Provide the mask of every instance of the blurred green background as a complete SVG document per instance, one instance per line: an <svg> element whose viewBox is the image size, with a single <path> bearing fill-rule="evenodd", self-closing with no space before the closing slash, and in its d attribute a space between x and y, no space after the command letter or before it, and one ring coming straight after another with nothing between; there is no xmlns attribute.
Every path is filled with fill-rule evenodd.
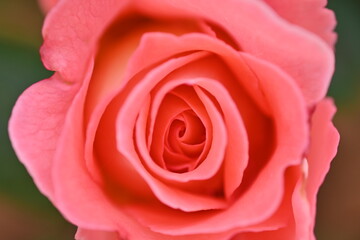
<svg viewBox="0 0 360 240"><path fill-rule="evenodd" d="M0 0L0 239L9 240L49 240L72 239L76 230L74 226L66 222L55 208L39 192L24 168L18 161L11 147L7 133L7 123L14 103L23 90L33 83L50 76L51 72L46 71L42 66L38 52L41 42L41 28L43 16L35 0ZM329 7L335 10L338 20L337 31L340 37L336 48L337 66L334 78L329 93L335 100L338 107L338 112L334 121L341 135L341 142L338 155L333 162L331 170L319 193L316 233L319 240L360 240L360 110L360 0L329 0Z"/></svg>

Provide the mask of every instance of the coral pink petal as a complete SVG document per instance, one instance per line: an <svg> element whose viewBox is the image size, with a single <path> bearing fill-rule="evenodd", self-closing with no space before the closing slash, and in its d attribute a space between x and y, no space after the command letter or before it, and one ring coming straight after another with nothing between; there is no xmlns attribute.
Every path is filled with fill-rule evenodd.
<svg viewBox="0 0 360 240"><path fill-rule="evenodd" d="M294 238L295 234L294 220L292 216L293 208L293 203L294 189L300 178L299 170L299 166L294 166L288 168L285 172L285 183L284 181L285 189L284 196L280 207L274 215L267 221L271 220L276 223L278 220L282 221L283 225L277 229L272 230L268 231L266 230L258 232L243 231L230 240L274 240L272 239L281 240L297 239L299 238Z"/></svg>
<svg viewBox="0 0 360 240"><path fill-rule="evenodd" d="M260 1L246 0L239 1L233 0L222 2L220 9L217 0L200 0L195 2L191 0L182 1L160 0L149 1L143 0L138 0L136 2L138 9L146 14L158 17L162 16L167 18L184 17L198 17L206 19L217 24L226 31L233 34L233 37L240 46L242 50L260 58L276 64L293 77L302 91L308 105L312 105L324 97L333 73L334 67L334 55L330 47L315 35L293 25L285 21L281 18L268 6ZM233 16L230 21L229 16Z"/></svg>
<svg viewBox="0 0 360 240"><path fill-rule="evenodd" d="M67 113L63 130L57 144L58 147L55 153L53 167L51 171L54 186L56 186L54 199L54 203L64 215L68 219L75 224L86 228L99 227L105 229L115 227L111 216L114 212L107 200L99 185L93 180L86 167L84 159L84 150L83 117L83 107L86 91L86 84L84 84L77 94ZM97 206L95 209L93 206Z"/></svg>
<svg viewBox="0 0 360 240"><path fill-rule="evenodd" d="M247 165L248 161L248 149L249 151L248 141L243 122L236 106L225 88L216 82L207 79L200 81L197 84L205 89L216 98L224 115L226 125L228 134L228 143L226 151L226 155L224 161L224 189L225 195L228 199L239 186L243 177L243 172ZM206 94L200 90L202 89L197 88L198 94Z"/></svg>
<svg viewBox="0 0 360 240"><path fill-rule="evenodd" d="M88 229L78 228L75 237L76 240L121 240L124 238L121 238L117 232L106 231L96 230L92 230Z"/></svg>
<svg viewBox="0 0 360 240"><path fill-rule="evenodd" d="M186 86L187 83L183 81L178 81L170 77L167 77L154 89L152 91L153 98L151 111L149 119L149 129L148 146L155 145L151 143L157 139L153 140L154 128L161 126L161 121L156 120L163 115L159 109L160 105L164 110L169 109L169 104L163 104L165 95L171 92L172 98L177 99L194 112L195 115L199 118L203 125L205 129L206 133L205 146L199 145L193 145L194 149L199 147L203 150L201 154L196 161L196 165L200 161L206 156L211 145L212 139L212 127L211 122L204 106L199 99L194 90L192 86ZM156 147L151 150L158 153L163 148ZM179 177L179 180L184 180L186 181L184 177ZM184 67L179 70L182 72L184 71ZM182 144L184 148L186 144Z"/></svg>
<svg viewBox="0 0 360 240"><path fill-rule="evenodd" d="M333 49L336 39L336 35L333 31L336 25L336 21L334 13L330 10L325 8L328 0L305 0L301 1L295 0L262 0L271 6L280 16L292 23L302 27L314 33L324 40Z"/></svg>
<svg viewBox="0 0 360 240"><path fill-rule="evenodd" d="M288 219L287 225L283 228L273 231L267 231L260 233L247 233L239 234L237 238L231 240L244 240L271 239L283 240L294 239L312 239L311 235L313 231L311 227L313 220L310 214L310 206L306 194L304 186L305 184L304 180L305 178L301 170L301 165L300 165L289 168L287 172L285 183L287 187L287 191L285 195L286 196L283 203L281 207L287 216L293 213L292 217Z"/></svg>
<svg viewBox="0 0 360 240"><path fill-rule="evenodd" d="M198 148L201 147L201 152L196 162L197 165L205 159L208 154L212 144L213 140L213 127L211 123L211 119L206 111L206 109L196 93L193 87L187 86L186 88L178 88L174 90L174 94L180 98L188 104L202 123L206 134L204 141L201 143L194 145L194 148ZM190 87L191 91L189 91L189 87ZM172 79L171 77L169 84Z"/></svg>
<svg viewBox="0 0 360 240"><path fill-rule="evenodd" d="M165 169L165 161L163 157L163 152L166 145L167 139L166 133L172 123L176 117L178 115L185 111L189 110L190 108L186 103L182 101L178 98L172 95L170 95L165 98L163 103L160 109L156 109L159 111L157 116L154 119L156 125L153 127L157 130L153 132L150 130L152 140L150 143L150 153L152 157L151 162L155 161L160 166ZM137 138L139 145L141 140L139 140L146 132L146 125L148 116L142 115L138 118L142 117L143 126L136 127L137 134ZM177 151L180 152L179 147L173 144ZM148 151L144 145L145 152ZM145 141L145 135L143 139Z"/></svg>
<svg viewBox="0 0 360 240"><path fill-rule="evenodd" d="M116 115L117 117L120 102L118 98L114 98L101 116L101 120L99 124L96 128L97 129L92 151L91 153L94 154L93 161L97 170L101 170L101 175L107 189L107 193L111 198L120 199L120 201L129 197L129 192L143 199L153 198L154 197L148 185L131 163L128 161L118 152L116 144Z"/></svg>
<svg viewBox="0 0 360 240"><path fill-rule="evenodd" d="M311 122L310 144L309 151L307 155L308 167L308 178L306 182L306 192L311 209L310 208L311 214L314 222L316 211L316 197L320 186L324 180L326 174L329 170L331 161L336 154L339 141L339 134L333 125L331 121L336 109L331 99L328 98L323 100L316 106L315 111L312 117Z"/></svg>
<svg viewBox="0 0 360 240"><path fill-rule="evenodd" d="M311 228L311 224L312 226L314 220L311 216L310 209L310 204L307 198L306 193L304 187L304 176L303 176L301 177L300 177L298 182L294 190L294 195L293 193L292 201L294 217L295 233L296 239L308 239L310 240L313 233L313 229Z"/></svg>
<svg viewBox="0 0 360 240"><path fill-rule="evenodd" d="M84 72L87 65L94 52L95 45L99 39L99 37L110 22L116 17L127 12L129 1L105 1L100 4L97 0L78 0L68 1L64 0L57 3L55 8L47 15L43 28L43 33L44 43L41 49L41 54L44 65L50 70L58 72L65 80L70 82L77 81L82 81L81 77Z"/></svg>
<svg viewBox="0 0 360 240"><path fill-rule="evenodd" d="M53 201L53 182L51 175L54 162L54 155L58 145L59 137L63 129L67 111L76 93L76 87L64 84L59 76L56 74L49 79L38 82L27 89L19 98L13 110L9 123L9 134L15 151L20 160L24 164L40 190Z"/></svg>

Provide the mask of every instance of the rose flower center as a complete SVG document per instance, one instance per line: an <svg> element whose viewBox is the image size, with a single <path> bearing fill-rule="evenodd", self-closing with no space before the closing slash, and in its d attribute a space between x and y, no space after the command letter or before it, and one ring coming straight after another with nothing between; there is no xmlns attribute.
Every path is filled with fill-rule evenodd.
<svg viewBox="0 0 360 240"><path fill-rule="evenodd" d="M192 110L188 110L179 114L174 118L166 132L165 142L164 157L164 163L167 170L180 173L190 171L194 169L198 164L198 159L203 150L205 144L206 134L205 128L201 121Z"/></svg>

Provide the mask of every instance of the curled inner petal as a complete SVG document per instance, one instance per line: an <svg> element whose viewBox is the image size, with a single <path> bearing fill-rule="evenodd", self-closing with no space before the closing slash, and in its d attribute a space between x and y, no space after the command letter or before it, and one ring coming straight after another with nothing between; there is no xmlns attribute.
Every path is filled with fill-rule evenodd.
<svg viewBox="0 0 360 240"><path fill-rule="evenodd" d="M166 168L167 169L174 172L185 172L193 170L197 165L197 159L200 155L202 151L205 144L206 133L204 126L201 121L194 113L192 110L188 110L178 115L171 123L170 126L167 130L165 141L164 157Z"/></svg>

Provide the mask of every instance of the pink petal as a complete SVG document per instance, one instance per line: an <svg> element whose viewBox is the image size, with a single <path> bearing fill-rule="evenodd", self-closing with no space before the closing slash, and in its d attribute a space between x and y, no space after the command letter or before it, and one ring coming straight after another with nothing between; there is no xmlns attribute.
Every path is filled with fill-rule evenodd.
<svg viewBox="0 0 360 240"><path fill-rule="evenodd" d="M78 228L75 237L76 240L122 240L125 238L120 237L118 233L114 231L115 232L96 230L92 230L88 229Z"/></svg>
<svg viewBox="0 0 360 240"><path fill-rule="evenodd" d="M295 0L263 0L268 4L282 17L292 23L300 26L314 33L324 40L331 48L333 48L336 40L336 35L333 31L336 25L336 21L334 13L330 10L325 8L328 0L305 0L301 1Z"/></svg>
<svg viewBox="0 0 360 240"><path fill-rule="evenodd" d="M151 135L151 142L148 142L148 146L150 143L150 153L154 161L162 162L163 168L165 167L164 159L162 155L167 141L168 136L166 136L166 131L170 128L170 124L173 122L175 117L179 114L185 111L189 111L190 107L183 101L179 98L171 94L165 97L160 107L156 109L157 115L154 121L156 126L151 126L149 131ZM178 140L176 136L174 136L169 140L172 148L176 148L178 152L182 152L181 146L177 145ZM135 129L139 130L139 134L143 135L147 130L142 127ZM144 127L145 127L146 121L149 116L144 117ZM175 142L171 145L171 140ZM158 94L155 95L158 96ZM156 131L153 130L156 129ZM138 137L141 138L141 136Z"/></svg>
<svg viewBox="0 0 360 240"><path fill-rule="evenodd" d="M316 107L311 120L311 130L309 151L307 155L308 165L308 178L306 182L306 192L310 206L311 215L314 221L316 212L316 198L318 190L330 168L330 164L336 153L339 141L339 134L333 125L331 121L332 118L335 113L336 109L331 99L328 98L321 101ZM313 220L312 229L314 226L314 222Z"/></svg>
<svg viewBox="0 0 360 240"><path fill-rule="evenodd" d="M276 214L270 218L278 219L279 218L283 220L283 226L277 229L272 230L268 231L254 232L244 231L230 240L259 240L257 239L266 240L274 240L272 239L280 240L284 240L295 239L295 231L293 211L293 201L294 189L299 181L301 175L299 169L301 168L298 166L294 166L288 168L285 172L285 177L284 175L285 183L284 181L285 189L284 196L279 208Z"/></svg>
<svg viewBox="0 0 360 240"><path fill-rule="evenodd" d="M116 136L116 118L119 108L118 104L109 104L104 113L100 115L101 119L98 126L95 126L93 130L96 129L96 134L93 138L93 144L89 144L89 148L91 148L91 152L94 156L91 160L95 166L93 168L101 171L100 177L104 184L106 194L115 201L122 201L132 199L135 201L135 197L144 199L153 199L154 195L148 185L143 178L129 161L126 160L122 154L121 155L117 149ZM118 102L116 97L113 102Z"/></svg>
<svg viewBox="0 0 360 240"><path fill-rule="evenodd" d="M93 180L86 167L84 159L84 148L83 111L84 101L88 84L84 84L78 92L71 105L67 110L67 114L65 119L64 126L58 141L52 169L50 170L54 186L57 186L54 190L54 203L64 215L68 219L75 224L82 227L89 228L96 226L104 229L108 229L114 226L111 216L112 210L110 205L98 184ZM85 82L89 82L89 77Z"/></svg>
<svg viewBox="0 0 360 240"><path fill-rule="evenodd" d="M244 125L237 108L234 103L229 94L221 85L214 81L207 79L198 79L197 85L202 87L214 96L218 102L223 112L228 134L228 144L226 150L226 155L224 161L224 187L225 195L228 199L239 186L243 177L243 172L247 165L248 161L248 141ZM197 91L200 96L206 94L197 87Z"/></svg>
<svg viewBox="0 0 360 240"><path fill-rule="evenodd" d="M59 2L47 16L43 28L43 33L44 43L41 49L41 54L44 65L50 70L57 71L63 78L65 82L82 81L81 77L87 66L91 57L93 58L96 42L108 24L116 17L127 12L128 1L104 1L100 6L97 0L75 0L69 1L65 0Z"/></svg>
<svg viewBox="0 0 360 240"><path fill-rule="evenodd" d="M56 74L49 79L38 82L27 89L19 98L13 110L9 123L9 132L12 143L20 161L24 164L42 193L53 200L53 196L54 188L51 174L54 162L54 155L58 145L59 137L63 129L66 115L76 93L77 87L69 85L63 84L60 76Z"/></svg>
<svg viewBox="0 0 360 240"><path fill-rule="evenodd" d="M305 193L304 188L304 176L302 176L299 180L294 190L294 193L292 199L294 218L295 233L296 239L306 239L310 240L313 233L313 229L311 227L313 224L314 219L311 216L310 209L310 205Z"/></svg>
<svg viewBox="0 0 360 240"><path fill-rule="evenodd" d="M202 18L217 24L232 35L243 51L273 63L279 66L293 78L301 89L308 105L312 105L324 97L333 73L334 65L334 55L331 49L321 40L316 36L301 28L295 27L282 19L268 6L260 1L246 0L238 1L234 0L222 2L220 9L217 0L200 0L195 2L191 0L182 1L158 0L146 1L148 0L139 0L135 2L140 11L151 16L171 18L187 17L188 18Z"/></svg>

